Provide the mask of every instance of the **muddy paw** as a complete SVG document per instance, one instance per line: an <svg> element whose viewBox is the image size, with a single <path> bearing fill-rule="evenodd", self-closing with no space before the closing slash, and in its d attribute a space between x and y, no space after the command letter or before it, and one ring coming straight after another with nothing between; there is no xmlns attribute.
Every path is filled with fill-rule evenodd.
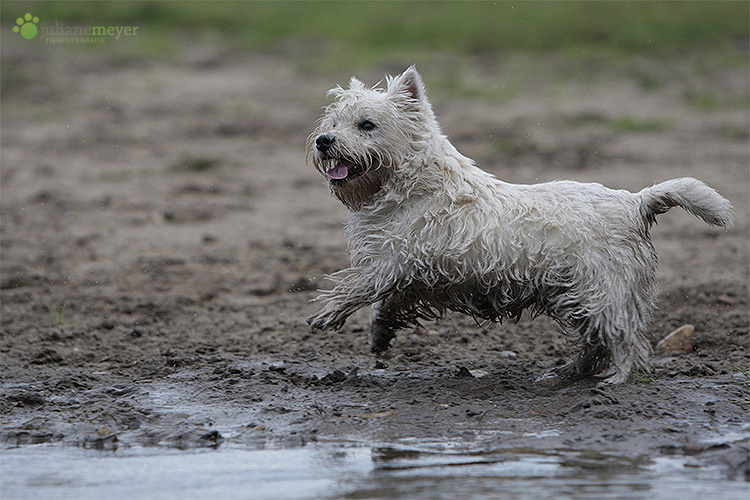
<svg viewBox="0 0 750 500"><path fill-rule="evenodd" d="M558 387L563 385L567 379L561 376L558 370L550 370L543 373L536 378L534 382L539 385L549 387Z"/></svg>
<svg viewBox="0 0 750 500"><path fill-rule="evenodd" d="M319 330L323 331L330 330L337 330L343 327L344 321L336 318L333 313L322 311L322 312L307 319L307 322L313 330Z"/></svg>
<svg viewBox="0 0 750 500"><path fill-rule="evenodd" d="M314 330L325 330L325 323L323 319L317 316L313 316L307 319L307 321L308 325Z"/></svg>
<svg viewBox="0 0 750 500"><path fill-rule="evenodd" d="M376 354L384 352L390 348L390 342L395 336L395 331L392 329L380 326L375 323L371 324L371 325L368 337L371 352Z"/></svg>

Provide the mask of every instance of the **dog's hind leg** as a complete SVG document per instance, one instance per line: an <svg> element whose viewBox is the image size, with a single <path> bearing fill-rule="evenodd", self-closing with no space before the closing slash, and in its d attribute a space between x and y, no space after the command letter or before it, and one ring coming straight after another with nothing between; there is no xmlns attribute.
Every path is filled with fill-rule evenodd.
<svg viewBox="0 0 750 500"><path fill-rule="evenodd" d="M572 380L576 380L593 376L609 365L611 357L611 353L608 347L599 343L584 346L583 351L577 355L574 359L561 367L554 370L554 374L563 379Z"/></svg>
<svg viewBox="0 0 750 500"><path fill-rule="evenodd" d="M539 379L553 378L570 381L583 379L596 375L610 366L612 358L612 351L606 340L606 336L601 335L596 325L597 318L586 317L581 319L575 327L571 327L571 323L564 323L558 320L563 330L570 336L576 335L580 336L579 345L582 350L574 359L562 366L554 369L544 375Z"/></svg>
<svg viewBox="0 0 750 500"><path fill-rule="evenodd" d="M595 314L582 318L575 324L561 324L565 330L579 334L581 351L572 361L561 367L555 369L545 376L571 380L596 376L600 377L607 383L619 384L625 381L630 375L632 370L645 367L650 348L648 341L642 333L651 313L650 294L646 293L646 297L640 301L632 299L624 304L616 303Z"/></svg>

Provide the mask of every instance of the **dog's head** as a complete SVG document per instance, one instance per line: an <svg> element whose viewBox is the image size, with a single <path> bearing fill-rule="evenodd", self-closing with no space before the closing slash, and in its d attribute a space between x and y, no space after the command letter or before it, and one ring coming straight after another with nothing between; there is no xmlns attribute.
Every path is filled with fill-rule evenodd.
<svg viewBox="0 0 750 500"><path fill-rule="evenodd" d="M419 74L413 66L399 76L387 77L385 88L368 88L356 78L351 78L348 90L338 86L328 92L335 99L325 110L316 129L307 140L307 161L328 179L332 193L350 209L357 210L370 201L396 174L397 169L415 155L418 150L426 147L425 140L430 131L439 130Z"/></svg>

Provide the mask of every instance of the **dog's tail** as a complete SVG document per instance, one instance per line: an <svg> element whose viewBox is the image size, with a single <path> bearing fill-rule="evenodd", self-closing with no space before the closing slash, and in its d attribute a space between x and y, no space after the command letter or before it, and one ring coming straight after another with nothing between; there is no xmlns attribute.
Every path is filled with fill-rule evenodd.
<svg viewBox="0 0 750 500"><path fill-rule="evenodd" d="M664 213L674 206L679 206L713 226L731 227L734 223L734 210L732 204L712 188L697 179L687 177L669 180L644 189L637 194L641 197L641 213L649 223L654 223L656 215Z"/></svg>

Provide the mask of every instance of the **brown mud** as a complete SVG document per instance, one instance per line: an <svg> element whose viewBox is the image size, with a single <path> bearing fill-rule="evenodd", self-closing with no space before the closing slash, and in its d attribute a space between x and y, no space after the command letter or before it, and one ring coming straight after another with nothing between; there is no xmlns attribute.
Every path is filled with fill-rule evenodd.
<svg viewBox="0 0 750 500"><path fill-rule="evenodd" d="M343 207L330 196L321 175L304 165L304 144L330 88L351 76L343 70L334 75L311 72L275 55L228 54L201 47L172 62L115 62L84 52L50 51L44 56L17 48L3 53L2 136L2 291L0 433L5 447L54 442L106 449L139 445L190 448L236 444L293 446L315 441L388 442L409 439L439 443L446 440L473 449L571 449L615 452L627 457L681 454L695 467L720 465L728 478L748 479L750 384L748 377L748 88L746 64L724 64L709 54L610 65L604 57L592 61L512 58L493 63L479 60L462 63L463 80L471 89L491 89L509 75L524 83L505 99L435 85L432 97L438 118L458 149L504 180L520 183L570 178L633 190L673 177L694 176L712 185L735 204L738 224L728 231L715 230L677 209L661 216L652 233L660 258L660 306L647 334L653 345L683 323L696 326L693 353L654 353L652 373L623 385L600 389L593 380L552 388L534 382L535 376L571 357L575 350L545 317L500 325L479 325L459 314L400 333L391 350L378 359L367 352L367 310L356 313L339 333L312 333L304 321L320 307L311 301L329 273L347 266ZM371 69L358 76L372 83L412 62ZM448 70L437 61L420 67L428 87ZM719 95L719 103L709 109L694 102L693 95ZM570 76L570 64L577 67L584 77Z"/></svg>

